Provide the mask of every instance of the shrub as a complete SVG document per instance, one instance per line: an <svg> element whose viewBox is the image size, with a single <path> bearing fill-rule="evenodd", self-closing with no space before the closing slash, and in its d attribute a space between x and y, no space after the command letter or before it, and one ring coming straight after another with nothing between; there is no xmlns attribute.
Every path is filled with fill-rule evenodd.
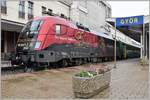
<svg viewBox="0 0 150 100"><path fill-rule="evenodd" d="M76 76L83 77L92 77L98 74L96 72L88 71L83 71L77 74L76 75Z"/></svg>

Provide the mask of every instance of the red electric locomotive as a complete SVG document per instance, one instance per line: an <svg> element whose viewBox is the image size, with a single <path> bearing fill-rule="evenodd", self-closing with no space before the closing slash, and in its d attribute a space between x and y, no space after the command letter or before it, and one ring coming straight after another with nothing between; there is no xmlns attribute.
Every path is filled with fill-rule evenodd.
<svg viewBox="0 0 150 100"><path fill-rule="evenodd" d="M55 16L47 16L43 17L38 17L28 22L21 32L17 43L15 56L12 56L11 61L12 61L12 65L24 65L28 67L34 67L46 65L47 66L53 65L58 64L56 65L66 66L74 64L77 65L84 63L91 62L98 62L103 59L106 58L113 58L113 40L107 39L104 38L94 34L87 28L81 25L76 25L72 22L63 18L62 18ZM118 52L117 55L118 57Z"/></svg>

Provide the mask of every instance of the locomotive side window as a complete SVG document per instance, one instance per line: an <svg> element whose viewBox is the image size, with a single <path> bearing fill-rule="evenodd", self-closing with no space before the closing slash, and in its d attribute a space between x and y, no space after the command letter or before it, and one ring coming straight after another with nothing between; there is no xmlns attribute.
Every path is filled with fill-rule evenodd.
<svg viewBox="0 0 150 100"><path fill-rule="evenodd" d="M61 34L61 25L57 24L55 28L56 33L57 35Z"/></svg>
<svg viewBox="0 0 150 100"><path fill-rule="evenodd" d="M62 35L67 33L68 29L66 25L61 24L56 24L55 27L56 36L57 35L63 34Z"/></svg>

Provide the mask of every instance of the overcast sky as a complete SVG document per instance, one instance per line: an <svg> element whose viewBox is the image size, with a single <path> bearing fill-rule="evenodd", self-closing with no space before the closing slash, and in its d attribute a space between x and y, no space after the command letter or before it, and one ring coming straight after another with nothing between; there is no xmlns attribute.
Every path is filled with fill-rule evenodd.
<svg viewBox="0 0 150 100"><path fill-rule="evenodd" d="M112 11L112 17L125 17L129 16L144 15L149 15L149 1L106 1L111 5Z"/></svg>

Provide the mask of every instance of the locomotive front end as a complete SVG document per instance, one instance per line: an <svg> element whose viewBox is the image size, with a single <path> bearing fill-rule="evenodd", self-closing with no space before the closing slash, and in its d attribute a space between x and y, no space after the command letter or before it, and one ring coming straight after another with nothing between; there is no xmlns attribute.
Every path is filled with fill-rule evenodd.
<svg viewBox="0 0 150 100"><path fill-rule="evenodd" d="M15 53L16 54L12 55L11 59L12 65L23 65L21 64L26 65L32 63L30 62L35 62L36 51L40 48L42 41L39 41L38 38L40 30L44 21L42 20L32 20L31 22L30 20L22 30L18 39L16 47Z"/></svg>

